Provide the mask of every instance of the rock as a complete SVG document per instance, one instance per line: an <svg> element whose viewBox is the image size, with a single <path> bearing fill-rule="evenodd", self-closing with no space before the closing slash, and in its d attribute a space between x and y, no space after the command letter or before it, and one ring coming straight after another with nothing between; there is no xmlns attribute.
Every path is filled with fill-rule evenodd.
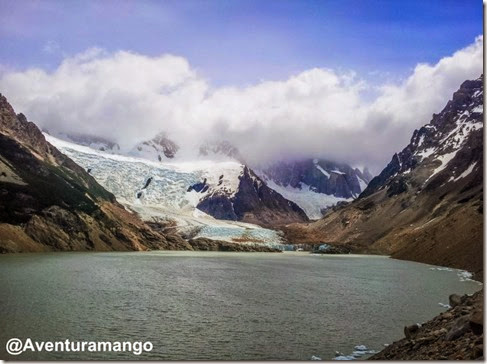
<svg viewBox="0 0 487 364"><path fill-rule="evenodd" d="M283 161L275 163L266 168L262 171L264 178L272 181L281 186L294 188L299 190L304 185L308 186L315 192L334 196L340 198L352 198L362 192L359 180L368 183L372 177L366 168L363 173L358 169L345 164L337 163L322 159L305 159L296 161Z"/></svg>
<svg viewBox="0 0 487 364"><path fill-rule="evenodd" d="M418 324L413 324L415 325L405 326L404 329L404 333L407 339L409 340L415 336L418 331L420 327Z"/></svg>
<svg viewBox="0 0 487 364"><path fill-rule="evenodd" d="M460 296L456 294L453 294L449 296L449 303L452 308L453 308L461 304L462 303L461 296Z"/></svg>
<svg viewBox="0 0 487 364"><path fill-rule="evenodd" d="M474 349L473 354L474 358L478 358L483 356L483 345L481 344L474 347Z"/></svg>
<svg viewBox="0 0 487 364"><path fill-rule="evenodd" d="M483 311L482 309L478 309L471 314L470 319L470 328L471 326L473 332L477 335L479 335L483 333Z"/></svg>
<svg viewBox="0 0 487 364"><path fill-rule="evenodd" d="M433 331L429 334L432 336L437 337L447 333L449 331L445 328L441 328L441 329Z"/></svg>
<svg viewBox="0 0 487 364"><path fill-rule="evenodd" d="M448 320L454 317L452 313L450 312L446 312L442 314L442 318Z"/></svg>
<svg viewBox="0 0 487 364"><path fill-rule="evenodd" d="M470 321L468 317L464 316L462 316L456 320L452 327L448 333L445 338L447 341L451 341L456 339L463 335L468 331L470 330Z"/></svg>

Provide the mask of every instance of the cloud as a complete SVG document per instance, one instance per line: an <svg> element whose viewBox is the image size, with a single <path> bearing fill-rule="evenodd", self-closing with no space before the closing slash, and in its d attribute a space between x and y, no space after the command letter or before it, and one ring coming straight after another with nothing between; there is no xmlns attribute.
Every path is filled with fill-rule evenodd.
<svg viewBox="0 0 487 364"><path fill-rule="evenodd" d="M47 54L55 54L61 52L61 48L59 44L56 41L50 40L46 42L42 48L42 51Z"/></svg>
<svg viewBox="0 0 487 364"><path fill-rule="evenodd" d="M67 58L52 73L36 68L16 72L6 71L0 77L0 91L5 94L18 112L23 112L40 126L52 131L91 134L111 139L128 148L137 142L148 139L161 131L165 131L182 146L194 146L206 139L226 139L239 148L246 159L253 165L279 159L320 157L358 165L367 165L378 171L388 162L394 152L402 149L408 142L413 130L428 122L434 112L439 112L464 80L476 78L482 73L483 40L480 35L472 44L432 65L419 63L404 81L377 86L369 84L353 72L338 72L331 69L318 68L307 70L282 81L264 81L248 87L230 87L214 88L192 68L186 59L172 55L153 57L123 51L108 53L100 49L91 49L81 54Z"/></svg>

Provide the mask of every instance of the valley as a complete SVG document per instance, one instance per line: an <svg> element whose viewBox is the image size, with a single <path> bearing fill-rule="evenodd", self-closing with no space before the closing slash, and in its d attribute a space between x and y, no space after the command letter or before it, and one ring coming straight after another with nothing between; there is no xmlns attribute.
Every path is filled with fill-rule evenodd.
<svg viewBox="0 0 487 364"><path fill-rule="evenodd" d="M399 311L396 302L392 302L391 323L366 345L356 337L354 347L339 334L334 359L387 358L435 359L451 340L463 353L459 356L455 350L443 351L447 358L481 358L482 311L479 290L483 276L483 76L476 80L465 81L440 113L434 114L431 122L414 131L409 144L373 179L367 170L316 158L284 163L277 162L269 167L253 169L246 165L237 150L227 143L205 144L197 156L181 158L179 147L162 134L125 154L117 144L104 139L83 137L60 139L40 130L22 114L16 114L4 96L0 96L0 192L4 201L0 208L0 253L40 253L32 258L49 259L51 251L145 251L145 255L107 255L98 257L134 262L140 259L159 259L169 266L177 261L183 271L169 273L178 280L189 271L199 270L193 264L197 261L224 271L225 283L242 282L239 277L258 271L268 275L269 268L303 272L346 288L348 305L360 307L364 299L378 294L390 300L407 299L399 289L395 298L390 295L400 283L413 295L417 288L414 275L420 272L430 280L427 286L434 294L422 296L423 302L398 320L392 318ZM249 356L224 347L204 354L206 359L283 359L332 358L332 348L307 341L292 345L287 352L264 350ZM297 287L306 282L308 290L315 290L316 286L304 277L286 283L303 299L306 295ZM196 354L185 351L183 356L162 350L156 353L158 358L180 359ZM172 250L207 251L186 255L164 256L152 255ZM440 301L452 289L464 296L447 304ZM214 287L216 298L224 303L228 286ZM252 267L232 278L226 274L243 264ZM368 301L370 318L376 317L380 303ZM450 275L439 292L436 272ZM364 322L360 321L361 307L354 315L360 325L360 337L364 337ZM414 328L410 320L425 320L434 314L439 316ZM401 339L400 328L403 324L407 337L411 326L415 336ZM396 340L383 351L380 342L390 337ZM251 315L266 312L261 304L256 304ZM393 281L384 280L383 272L395 272ZM198 273L212 280L219 280L205 270ZM3 259L9 268L18 255ZM220 316L206 311L209 320L221 320ZM71 258L59 253L52 262ZM282 329L284 316L273 316ZM371 274L365 283L358 278L361 274ZM191 331L195 323L190 320L184 324ZM289 300L287 310L294 310L295 302ZM434 265L397 261L388 257ZM232 321L227 317L220 323L223 327ZM246 338L243 345L254 345L251 338ZM331 312L335 315L339 310L336 301ZM194 275L184 278L193 285ZM169 343L179 347L180 339ZM325 320L322 324L333 325L337 323ZM378 293L377 286L389 288ZM164 283L170 286L165 270ZM309 252L286 252L305 249ZM369 292L363 295L363 284ZM94 267L101 268L95 258ZM144 294L156 294L148 289Z"/></svg>

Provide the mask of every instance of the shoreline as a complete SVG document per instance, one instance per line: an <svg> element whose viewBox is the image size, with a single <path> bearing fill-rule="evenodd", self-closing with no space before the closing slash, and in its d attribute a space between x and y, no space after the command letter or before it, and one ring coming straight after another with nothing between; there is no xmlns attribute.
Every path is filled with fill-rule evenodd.
<svg viewBox="0 0 487 364"><path fill-rule="evenodd" d="M47 260L58 260L56 253L72 253L65 256L67 258L70 256L74 257L76 253L131 253L137 253L132 257L137 260L137 257L150 256L154 258L161 257L161 263L165 256L169 258L179 256L183 258L212 257L219 258L224 260L239 256L246 259L252 259L248 252L230 252L220 251L174 250L152 250L148 251L76 251L54 252L47 252L51 257ZM375 350L381 350L376 352L369 358L365 356L357 359L368 360L383 360L382 355L399 355L390 359L401 359L400 352L403 350L410 355L409 350L415 345L419 343L417 342L411 343L407 340L397 335L395 341L391 343L385 348L379 347ZM318 256L302 251L288 251L280 255L269 255L264 252L255 255L256 259L260 259L259 257L271 259L270 264L273 261L280 262L280 257L285 258L286 256L291 260L302 258L307 257L313 260L322 258L322 253ZM400 260L383 255L371 254L343 254L341 255L331 254L323 258L329 261L339 262L339 260L333 260L345 258L352 259L357 261L369 258L392 259L396 261ZM419 269L424 270L429 270L427 269L438 270L438 272L431 272L434 274L442 275L446 274L455 280L455 275L458 275L459 270L450 268L440 269L445 267L433 266L424 263L410 262L419 264L426 267ZM419 340L421 347L425 350L427 344L432 341L430 332L441 330L443 327L436 327L434 329L429 329L423 333L421 332L419 338L425 337L426 339ZM18 262L22 262L23 257L38 253L10 253L9 255L5 254L5 257L11 256L13 258L12 263ZM453 326L453 322L449 323L446 323L447 327L442 331L442 335L448 333L450 326ZM439 316L443 317L446 312L441 312L441 313L422 325L426 327L430 321L434 320ZM478 291L472 294L477 295L484 289L480 286ZM457 287L456 290L461 292L463 290L457 289L463 285L462 284L450 287ZM410 317L407 321L412 320L410 324L414 324L414 317ZM130 257L130 255L124 254L115 254L121 256ZM400 284L402 278L398 278L397 284ZM90 256L86 255L85 259L90 260L91 254ZM424 315L420 322L426 319ZM59 254L59 258L62 258L63 254ZM359 264L368 264L365 260L364 262ZM441 337L435 333L434 338L436 334L441 340ZM476 281L477 283L482 284L481 282ZM463 291L464 292L473 292L471 291ZM432 343L436 345L441 345L439 344ZM235 253L233 254L226 254L228 253ZM325 261L321 261L325 264ZM362 341L356 341L360 343ZM447 297L448 293L445 294ZM445 311L450 312L451 310Z"/></svg>
<svg viewBox="0 0 487 364"><path fill-rule="evenodd" d="M390 344L378 353L368 358L368 360L484 360L483 343L483 310L484 292L483 288L472 295L451 295L449 300L452 307L422 324L414 324L404 327L405 337Z"/></svg>
<svg viewBox="0 0 487 364"><path fill-rule="evenodd" d="M106 250L98 250L94 251L88 250L64 251L49 251L27 252L16 252L0 253L0 256L18 256L36 254L68 254L91 253L95 254L104 253L121 253L130 254L159 253L189 253L230 253L258 253L262 254L269 253L271 254L280 253L284 255L307 256L316 256L337 257L335 258L346 257L364 258L373 257L379 257L401 261L415 263L430 266L430 269L433 269L449 271L454 271L458 274L461 273L465 273L471 277L464 277L465 280L471 281L483 286L484 282L481 280L476 279L475 273L467 270L453 267L431 264L419 261L396 258L385 254L363 253L335 254L314 253L310 251L290 251L286 250L280 251L269 249L271 250L220 250L198 249L191 250L185 249L162 249L158 250ZM236 245L241 243L232 243Z"/></svg>

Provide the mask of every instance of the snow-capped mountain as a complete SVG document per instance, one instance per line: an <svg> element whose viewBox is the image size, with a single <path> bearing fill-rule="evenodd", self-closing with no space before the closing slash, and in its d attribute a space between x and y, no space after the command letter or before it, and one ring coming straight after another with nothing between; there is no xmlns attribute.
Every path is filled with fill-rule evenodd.
<svg viewBox="0 0 487 364"><path fill-rule="evenodd" d="M281 239L277 232L244 222L264 224L277 224L307 220L306 215L299 207L268 188L246 166L234 161L226 161L196 160L192 162L176 161L162 162L104 152L58 139L46 134L46 139L87 170L103 186L114 194L124 205L137 212L147 221L156 218L175 220L183 233L187 234L191 231L197 231L197 236L226 240L238 239L240 241L280 243ZM214 218L225 219L230 221L219 221Z"/></svg>
<svg viewBox="0 0 487 364"><path fill-rule="evenodd" d="M238 149L229 142L225 140L219 141L207 141L203 142L199 149L199 156L206 157L213 159L226 159L228 158L245 164L244 160L240 153Z"/></svg>
<svg viewBox="0 0 487 364"><path fill-rule="evenodd" d="M243 169L238 177L238 187L227 191L227 188L221 188L203 197L198 204L197 208L215 217L230 220L246 221L263 225L280 225L300 221L307 221L307 217L304 211L295 203L286 199L282 195L268 187L251 169L246 166L242 165ZM207 187L200 184L198 186L203 193ZM222 175L219 184L224 185L223 180L224 175ZM203 181L203 185L207 183Z"/></svg>
<svg viewBox="0 0 487 364"><path fill-rule="evenodd" d="M378 176L372 179L368 186L355 201L326 215L316 222L297 226L288 233L288 238L296 242L326 242L332 245L347 245L351 250L377 252L398 258L454 267L479 273L483 270L483 101L483 76L475 80L465 81L439 114L434 114L430 122L414 132L409 144L399 153L394 154L391 161Z"/></svg>
<svg viewBox="0 0 487 364"><path fill-rule="evenodd" d="M414 132L409 145L399 153L394 154L392 160L379 176L375 177L361 196L365 197L389 185L392 193L404 191L411 187L429 190L440 185L451 184L482 170L481 154L477 146L482 145L483 121L483 75L479 79L471 81L465 81L444 108L441 113L433 115L432 121Z"/></svg>
<svg viewBox="0 0 487 364"><path fill-rule="evenodd" d="M328 207L335 205L342 201L351 201L359 195L366 187L372 177L366 167L363 171L357 168L353 168L345 164L341 164L321 159L307 159L299 161L275 163L268 167L259 171L259 175L264 179L267 185L304 209L309 218L316 219L321 218Z"/></svg>
<svg viewBox="0 0 487 364"><path fill-rule="evenodd" d="M179 147L175 142L168 138L165 133L160 133L153 138L154 139L137 144L128 154L133 156L155 161L161 162L168 159L173 159L178 151Z"/></svg>
<svg viewBox="0 0 487 364"><path fill-rule="evenodd" d="M192 248L183 239L175 234L155 231L147 224L123 208L117 201L114 195L105 189L83 168L78 165L48 142L37 126L22 114L16 115L13 108L0 93L0 189L1 193L0 216L0 253L16 253L20 252L118 250L179 249Z"/></svg>
<svg viewBox="0 0 487 364"><path fill-rule="evenodd" d="M368 175L345 165L316 159L297 163L277 163L264 171L256 173L245 165L244 159L237 148L227 141L223 140L204 141L194 152L186 151L183 156L179 153L179 146L164 133L160 133L150 140L138 144L127 151L121 151L117 143L105 139L87 135L60 134L53 138L46 130L46 135L53 143L62 148L71 143L72 147L65 150L69 155L69 150L82 146L107 154L130 157L161 164L161 171L168 165L192 165L187 160L194 161L193 165L199 165L199 172L196 176L196 181L185 181L187 188L197 192L199 184L204 185L204 192L198 191L195 207L218 219L249 221L261 224L273 225L320 218L326 209L342 201L350 201L359 194L368 181ZM116 192L117 184L106 180L113 185L108 188L120 198L129 201L127 192L133 194L133 189ZM241 193L236 196L240 184L258 186L253 190L249 190L250 196L245 196ZM148 185L137 192L141 201L145 196ZM302 179L301 183L296 184L288 179L290 175ZM180 187L179 181L171 181L167 186L174 182L175 189ZM174 201L170 198L163 205L171 205ZM146 177L149 185L154 180L150 177ZM92 173L96 173L91 165L87 167ZM156 200L161 201L163 196L158 196ZM248 214L247 208L254 212ZM80 163L75 156L70 156ZM254 213L260 208L261 213ZM244 199L248 203L240 203ZM302 173L297 176L296 171Z"/></svg>

